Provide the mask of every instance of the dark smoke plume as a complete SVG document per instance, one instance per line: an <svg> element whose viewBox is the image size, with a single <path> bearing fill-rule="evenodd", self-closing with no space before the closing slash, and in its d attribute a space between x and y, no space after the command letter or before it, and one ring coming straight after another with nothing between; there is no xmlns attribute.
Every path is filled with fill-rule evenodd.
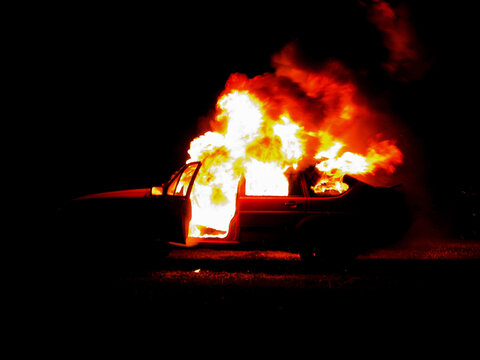
<svg viewBox="0 0 480 360"><path fill-rule="evenodd" d="M402 4L394 8L386 1L378 0L374 0L366 4L368 11L368 18L377 28L381 32L384 46L389 50L389 55L387 60L382 64L384 68L393 79L402 82L408 82L421 79L429 66L422 46L418 40L413 26L410 21L409 12L406 6Z"/></svg>

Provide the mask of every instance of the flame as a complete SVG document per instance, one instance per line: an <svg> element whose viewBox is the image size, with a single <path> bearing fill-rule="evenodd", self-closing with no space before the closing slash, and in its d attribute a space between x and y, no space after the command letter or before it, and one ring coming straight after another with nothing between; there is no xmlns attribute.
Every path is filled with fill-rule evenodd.
<svg viewBox="0 0 480 360"><path fill-rule="evenodd" d="M246 163L246 169L245 173L246 183L245 195L275 195L277 196L288 195L288 188L289 186L288 181L284 174L285 170L276 163L274 162L263 162L253 159Z"/></svg>
<svg viewBox="0 0 480 360"><path fill-rule="evenodd" d="M235 214L237 190L240 179L245 177L245 195L274 196L288 195L289 185L286 173L289 169L298 170L314 165L320 180L311 188L316 194L331 193L339 194L348 190L348 185L343 182L344 175L372 173L381 168L391 174L403 160L403 155L393 140L376 141L381 135L371 131L372 125L365 120L374 112L358 100L356 87L348 71L339 62L328 62L323 69L310 69L298 63L294 46L288 45L273 58L277 70L276 74L264 74L251 79L241 74L232 74L217 102L216 114L212 121L212 130L191 141L189 152L190 158L187 162L198 161L203 162L191 192L192 215L189 227L189 238L206 237L225 238L228 234L230 223ZM367 136L368 146L363 146L366 140L356 134L352 135L353 130L361 129ZM348 151L353 147L360 148L359 152Z"/></svg>
<svg viewBox="0 0 480 360"><path fill-rule="evenodd" d="M345 152L342 156L338 156L339 151L345 145L338 141L336 141L329 149L320 151L315 157L320 162L315 166L321 175L320 179L313 188L314 193L323 193L328 191L332 191L340 193L345 192L349 188L347 184L343 182L343 177L346 173L351 174L356 174L368 172L369 164L366 158L358 154L350 152Z"/></svg>

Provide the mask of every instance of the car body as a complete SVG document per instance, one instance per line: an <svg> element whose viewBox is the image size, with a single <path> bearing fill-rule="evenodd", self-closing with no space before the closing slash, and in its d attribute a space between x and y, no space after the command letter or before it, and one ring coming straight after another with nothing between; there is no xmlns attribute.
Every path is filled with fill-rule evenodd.
<svg viewBox="0 0 480 360"><path fill-rule="evenodd" d="M313 167L302 171L293 171L288 174L290 187L288 196L249 196L245 194L245 178L241 179L238 186L235 214L230 223L230 229L226 238L188 238L188 230L191 214L190 196L197 175L202 164L198 161L183 165L164 185L147 188L109 192L83 196L73 200L68 207L69 228L82 246L92 240L92 251L100 247L104 249L123 249L123 253L131 254L154 250L164 253L171 246L208 246L264 247L279 248L301 253L304 259L345 257L357 254L361 248L396 239L404 233L408 226L408 213L401 187L374 187L347 175L343 179L350 187L343 193L314 193L311 188L315 172Z"/></svg>

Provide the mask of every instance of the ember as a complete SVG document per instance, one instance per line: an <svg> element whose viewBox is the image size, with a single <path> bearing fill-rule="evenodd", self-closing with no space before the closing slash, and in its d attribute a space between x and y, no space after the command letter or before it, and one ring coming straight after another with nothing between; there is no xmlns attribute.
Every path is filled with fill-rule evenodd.
<svg viewBox="0 0 480 360"><path fill-rule="evenodd" d="M225 89L218 99L215 117L212 121L212 130L191 141L188 162L201 161L202 165L191 194L192 216L189 228L189 237L227 237L230 223L234 215L237 187L241 177L245 177L247 195L283 196L288 194L289 183L285 173L289 170L295 170L314 165L320 178L312 189L317 193L343 193L349 188L343 181L344 174L354 175L372 173L381 168L391 174L404 159L394 140L381 139L382 135L373 130L368 118L377 116L360 98L357 88L349 71L340 62L330 61L321 68L311 69L298 61L296 45L290 44L272 58L276 74L263 74L250 79L243 74L232 74L228 80Z"/></svg>

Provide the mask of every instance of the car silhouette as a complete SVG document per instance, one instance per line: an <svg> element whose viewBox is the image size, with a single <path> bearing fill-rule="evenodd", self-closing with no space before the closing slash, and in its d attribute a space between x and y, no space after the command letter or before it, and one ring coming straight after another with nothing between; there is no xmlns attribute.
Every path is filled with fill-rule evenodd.
<svg viewBox="0 0 480 360"><path fill-rule="evenodd" d="M344 180L349 189L341 193L334 191L315 193L312 188L319 176L314 167L299 171L288 171L289 191L288 196L251 196L245 194L246 182L243 176L238 185L235 213L230 223L228 235L215 238L215 229L205 229L204 233L213 236L193 238L188 236L188 228L191 216L190 195L202 162L194 162L183 165L164 185L147 188L114 191L88 195L73 199L63 210L64 229L77 245L78 251L100 261L107 257L125 261L151 261L165 256L173 246L197 246L244 248L268 248L281 249L299 253L304 261L340 261L352 259L364 249L393 242L402 236L408 228L410 219L402 187L374 187L345 174Z"/></svg>

